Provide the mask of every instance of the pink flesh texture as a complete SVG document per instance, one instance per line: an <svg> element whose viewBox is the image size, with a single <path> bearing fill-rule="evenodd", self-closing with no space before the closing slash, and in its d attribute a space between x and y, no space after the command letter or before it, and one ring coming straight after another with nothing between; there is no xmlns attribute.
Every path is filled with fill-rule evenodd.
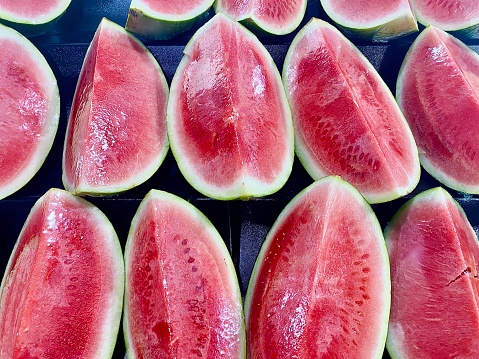
<svg viewBox="0 0 479 359"><path fill-rule="evenodd" d="M0 44L1 53L0 60L0 136L1 140L0 151L0 186L4 186L15 180L18 174L27 166L33 155L37 150L46 121L46 116L48 111L49 101L45 94L46 89L42 85L45 80L31 55L19 44L11 40L1 39Z"/></svg>
<svg viewBox="0 0 479 359"><path fill-rule="evenodd" d="M68 182L76 188L84 184L94 187L114 185L130 181L132 176L143 171L156 160L166 142L166 108L167 94L159 77L158 70L152 63L144 49L127 35L111 25L102 25L95 35L80 76L72 108L65 147L65 176Z"/></svg>
<svg viewBox="0 0 479 359"><path fill-rule="evenodd" d="M107 309L104 304L112 294L113 283L112 262L105 254L106 249L101 239L104 235L96 221L87 210L71 199L61 195L49 195L31 216L19 241L7 279L0 299L0 359L35 358L94 358L101 343L98 342Z"/></svg>
<svg viewBox="0 0 479 359"><path fill-rule="evenodd" d="M0 10L7 11L11 13L33 18L39 16L43 16L44 14L56 9L61 2L60 0L36 0L33 2L29 0L0 0Z"/></svg>
<svg viewBox="0 0 479 359"><path fill-rule="evenodd" d="M139 358L237 358L241 350L240 337L241 308L233 296L234 288L226 279L231 277L221 255L214 246L209 234L200 222L179 206L165 201L155 200L149 202L139 220L139 224L136 228L134 243L131 248L127 282L127 303L129 303L129 328L133 339L132 348Z"/></svg>
<svg viewBox="0 0 479 359"><path fill-rule="evenodd" d="M247 322L248 355L252 358L371 358L378 345L378 334L384 327L385 318L379 318L378 314L384 306L384 298L387 291L385 283L387 268L386 255L379 250L381 235L372 231L370 217L365 217L365 206L351 196L350 192L323 185L316 188L295 205L293 211L283 218L274 233L266 251L256 279Z"/></svg>
<svg viewBox="0 0 479 359"><path fill-rule="evenodd" d="M332 11L355 23L366 23L373 22L378 19L382 19L403 8L409 9L410 8L408 0L372 0L362 1L340 0L331 0L329 1Z"/></svg>
<svg viewBox="0 0 479 359"><path fill-rule="evenodd" d="M193 11L199 7L207 1L203 0L164 0L160 1L156 0L142 0L143 3L149 6L153 10L163 14L176 15L187 13Z"/></svg>
<svg viewBox="0 0 479 359"><path fill-rule="evenodd" d="M473 22L476 18L476 23L479 22L479 2L476 0L411 0L411 5L423 18L428 20L428 23L435 24L444 24L465 23L472 20Z"/></svg>
<svg viewBox="0 0 479 359"><path fill-rule="evenodd" d="M479 59L474 53L442 31L431 27L425 30L426 32L410 53L402 73L402 86L398 86L399 103L414 135L420 153L437 172L445 175L462 184L474 186L479 186L479 123L479 104L477 87L479 83Z"/></svg>
<svg viewBox="0 0 479 359"><path fill-rule="evenodd" d="M393 99L387 96L386 86L379 77L341 36L329 28L315 26L301 38L294 49L294 55L286 73L286 91L289 96L298 146L307 154L309 163L325 175L336 174L352 184L364 195L375 193L385 193L396 188L406 188L417 168L417 154L411 150L415 147L409 131Z"/></svg>
<svg viewBox="0 0 479 359"><path fill-rule="evenodd" d="M178 95L178 119L176 124L182 148L190 164L205 181L221 188L227 188L243 175L251 176L265 183L272 183L282 168L284 158L289 156L288 144L285 139L289 138L285 120L286 115L280 94L281 89L274 77L269 61L239 26L233 22L221 19L197 38L187 54L189 60L178 82L183 84Z"/></svg>
<svg viewBox="0 0 479 359"><path fill-rule="evenodd" d="M390 340L394 340L404 353L406 358L479 358L479 280L477 276L479 267L479 244L465 216L447 196L431 200L426 198L416 202L398 217L387 238L390 256L392 288L392 298L390 324Z"/></svg>

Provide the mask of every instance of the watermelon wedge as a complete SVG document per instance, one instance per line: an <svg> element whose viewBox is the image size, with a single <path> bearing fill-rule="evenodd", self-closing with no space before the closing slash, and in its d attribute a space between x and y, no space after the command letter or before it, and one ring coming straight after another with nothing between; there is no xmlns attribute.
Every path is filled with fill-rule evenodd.
<svg viewBox="0 0 479 359"><path fill-rule="evenodd" d="M300 24L305 15L307 0L244 0L240 1L234 0L216 0L214 6L216 12L224 13L229 17L237 21L241 21L244 25L252 27L253 29L258 28L268 33L278 35L282 35L290 33L296 29Z"/></svg>
<svg viewBox="0 0 479 359"><path fill-rule="evenodd" d="M416 187L420 176L420 168L416 146L410 130L390 91L374 68L355 46L330 24L314 18L295 36L286 56L283 69L283 80L293 117L295 133L296 154L310 175L315 179L330 175L338 175L355 186L370 203L386 202L405 195Z"/></svg>
<svg viewBox="0 0 479 359"><path fill-rule="evenodd" d="M131 2L127 21L125 26L127 30L147 38L164 40L169 39L181 33L186 31L199 22L206 18L208 11L213 4L214 0L168 0L164 1L152 0L132 0Z"/></svg>
<svg viewBox="0 0 479 359"><path fill-rule="evenodd" d="M410 48L405 58L399 73L396 92L397 100L413 132L419 151L420 160L425 170L445 185L458 191L479 194L479 100L477 94L477 85L479 81L479 55L464 44L450 35L430 25L419 35Z"/></svg>
<svg viewBox="0 0 479 359"><path fill-rule="evenodd" d="M0 199L7 197L25 185L37 172L42 165L52 146L58 126L60 111L60 103L59 92L56 79L49 65L43 56L33 44L21 34L6 26L0 25L0 169Z"/></svg>
<svg viewBox="0 0 479 359"><path fill-rule="evenodd" d="M62 190L51 189L36 202L22 229L7 266L0 289L0 359L38 358L55 358L99 359L112 357L120 324L124 285L124 269L120 243L112 226L104 214L91 204Z"/></svg>
<svg viewBox="0 0 479 359"><path fill-rule="evenodd" d="M107 19L103 18L88 49L78 81L71 109L64 148L63 161L63 182L66 189L76 194L109 194L124 191L141 184L155 173L165 158L168 148L166 125L166 108L168 96L168 86L162 71L152 54L137 40L123 28Z"/></svg>
<svg viewBox="0 0 479 359"><path fill-rule="evenodd" d="M252 273L245 300L248 357L257 359L284 358L382 358L386 337L390 302L390 283L388 255L379 223L372 210L356 189L338 177L331 176L317 181L298 194L281 213L265 239Z"/></svg>
<svg viewBox="0 0 479 359"><path fill-rule="evenodd" d="M228 199L258 197L273 193L283 186L291 173L294 155L292 120L279 73L270 55L256 37L242 26L221 14L217 14L195 34L185 48L185 54L178 67L171 84L171 94L168 104L167 126L172 151L180 170L189 183L200 192L211 197L224 200Z"/></svg>
<svg viewBox="0 0 479 359"><path fill-rule="evenodd" d="M0 0L0 20L5 20L9 22L30 25L39 25L48 23L56 19L64 13L70 4L72 0L27 1L29 0Z"/></svg>
<svg viewBox="0 0 479 359"><path fill-rule="evenodd" d="M126 288L124 314L124 331L128 357L132 359L139 358L216 358L234 359L244 358L245 346L244 324L240 290L231 259L224 242L214 227L204 215L192 205L176 196L162 191L152 190L146 196L133 219L125 250L126 280Z"/></svg>
<svg viewBox="0 0 479 359"><path fill-rule="evenodd" d="M407 35L418 31L416 20L408 0L369 0L361 1L339 0L321 0L322 7L326 13L344 32L348 37L359 38L370 40L383 42Z"/></svg>
<svg viewBox="0 0 479 359"><path fill-rule="evenodd" d="M386 229L385 234L391 265L392 299L387 347L392 358L450 358L473 359L479 358L479 276L479 246L476 235L462 209L443 188L435 188L418 194L400 209Z"/></svg>

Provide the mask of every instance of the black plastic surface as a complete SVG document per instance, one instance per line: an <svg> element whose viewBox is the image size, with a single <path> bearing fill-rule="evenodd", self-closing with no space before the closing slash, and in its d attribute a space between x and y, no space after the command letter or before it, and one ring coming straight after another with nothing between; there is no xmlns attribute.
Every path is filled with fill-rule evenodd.
<svg viewBox="0 0 479 359"><path fill-rule="evenodd" d="M34 202L51 187L63 188L61 180L61 161L65 131L74 90L86 50L102 17L106 17L123 26L126 20L129 4L129 0L72 0L71 6L50 31L41 35L28 34L28 36L44 55L55 73L59 85L61 97L61 119L54 145L43 167L27 185L16 193L0 201L0 273L3 273L11 252L25 220ZM218 229L229 249L236 267L241 289L244 296L255 259L267 232L282 209L298 192L313 182L296 158L291 177L282 190L268 197L246 201L221 202L207 198L197 192L184 180L170 152L158 172L145 183L136 188L116 196L100 198L86 197L107 215L113 224L124 247L131 220L140 202L151 188L166 190L190 201L202 211ZM355 41L359 48L369 59L394 93L398 71L406 52L416 35L412 35L386 44L378 44L362 41ZM182 56L182 50L195 29L170 41L144 41L162 67L169 83ZM401 205L415 194L440 184L423 170L420 183L414 192L402 199L373 206L383 228ZM259 36L272 56L281 72L285 54L296 32L286 36ZM475 230L479 233L479 196L467 195L448 190L462 206ZM320 6L319 0L309 1L306 16L300 28L313 16L328 20ZM121 330L114 358L124 358L123 336ZM469 41L470 45L477 51L477 42ZM209 16L213 15L212 9Z"/></svg>

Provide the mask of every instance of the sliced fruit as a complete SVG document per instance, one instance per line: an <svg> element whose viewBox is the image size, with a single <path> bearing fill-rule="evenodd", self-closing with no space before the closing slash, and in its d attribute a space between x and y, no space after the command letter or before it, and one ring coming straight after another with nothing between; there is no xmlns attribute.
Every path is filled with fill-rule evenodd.
<svg viewBox="0 0 479 359"><path fill-rule="evenodd" d="M168 148L166 125L166 110L168 91L166 80L160 67L151 53L137 40L118 25L103 18L98 28L87 52L78 81L70 114L63 155L63 182L66 189L77 194L106 194L124 191L141 184L155 173L165 158Z"/></svg>
<svg viewBox="0 0 479 359"><path fill-rule="evenodd" d="M400 37L418 31L418 27L413 13L408 0L390 0L386 1L380 0L353 1L347 0L321 0L322 6L326 13L345 33L349 37L361 38L376 41L386 41Z"/></svg>
<svg viewBox="0 0 479 359"><path fill-rule="evenodd" d="M295 37L286 56L283 71L283 81L292 111L295 133L296 153L310 175L316 179L332 174L338 175L355 186L370 203L384 202L398 198L412 191L417 185L420 175L420 168L416 146L409 128L390 91L374 68L355 46L330 24L314 18Z"/></svg>
<svg viewBox="0 0 479 359"><path fill-rule="evenodd" d="M60 106L59 91L55 77L49 65L43 56L34 45L21 34L10 28L0 25L0 166L0 199L10 195L25 185L37 172L42 165L52 146L59 122Z"/></svg>
<svg viewBox="0 0 479 359"><path fill-rule="evenodd" d="M389 263L380 225L372 210L360 194L350 185L338 177L327 177L312 184L292 200L282 212L266 237L253 270L245 301L245 308L247 331L248 357L255 358L381 358L384 350L389 313L390 295Z"/></svg>
<svg viewBox="0 0 479 359"><path fill-rule="evenodd" d="M391 264L392 297L390 323L387 344L388 350L393 358L459 358L470 359L479 357L479 285L478 271L479 267L479 246L475 232L469 223L463 210L444 189L436 188L421 193L405 204L398 212L385 230L385 236Z"/></svg>
<svg viewBox="0 0 479 359"><path fill-rule="evenodd" d="M91 204L64 191L52 189L37 201L26 221L9 260L0 289L0 358L111 358L116 341L120 323L124 284L124 269L120 244L113 227L104 214Z"/></svg>
<svg viewBox="0 0 479 359"><path fill-rule="evenodd" d="M159 39L169 39L189 29L199 21L202 21L213 4L214 0L168 0L164 1L150 0L132 0L126 24L126 29L137 34L148 38Z"/></svg>
<svg viewBox="0 0 479 359"><path fill-rule="evenodd" d="M192 205L178 197L162 191L152 190L146 196L133 219L125 250L126 278L126 288L124 318L124 331L128 357L133 358L244 358L244 324L242 312L241 295L233 264L224 242L214 227L204 215Z"/></svg>
<svg viewBox="0 0 479 359"><path fill-rule="evenodd" d="M277 35L282 35L290 33L298 27L305 15L307 0L244 0L240 1L234 0L216 0L214 6L216 12L220 12L237 21L241 21L245 25L251 25L269 33Z"/></svg>
<svg viewBox="0 0 479 359"><path fill-rule="evenodd" d="M410 126L418 146L420 160L425 170L445 185L460 191L478 194L479 190L479 112L479 99L477 95L477 84L479 84L479 55L458 40L431 25L421 33L408 51L399 73L396 92L397 100Z"/></svg>
<svg viewBox="0 0 479 359"><path fill-rule="evenodd" d="M291 172L294 155L292 122L291 115L277 69L270 55L256 37L239 24L218 13L195 34L186 47L184 56L177 69L171 85L171 94L168 104L168 116L167 123L172 152L182 173L189 183L200 192L213 198L226 199L257 197L273 193L283 186Z"/></svg>
<svg viewBox="0 0 479 359"><path fill-rule="evenodd" d="M70 4L72 0L60 0L38 1L16 0L0 0L0 19L15 23L34 25L44 24L54 20L64 13Z"/></svg>

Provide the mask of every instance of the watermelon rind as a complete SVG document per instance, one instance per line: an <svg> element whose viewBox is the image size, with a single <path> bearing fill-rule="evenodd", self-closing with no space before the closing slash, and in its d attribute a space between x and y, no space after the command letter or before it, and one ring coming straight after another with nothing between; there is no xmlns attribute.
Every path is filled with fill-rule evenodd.
<svg viewBox="0 0 479 359"><path fill-rule="evenodd" d="M369 22L358 22L353 19L347 18L342 14L332 9L331 3L335 0L320 0L322 6L325 12L338 27L344 32L347 37L373 41L374 42L386 42L392 40L414 33L418 31L418 27L415 16L411 9L402 11L399 10L385 17L376 19Z"/></svg>
<svg viewBox="0 0 479 359"><path fill-rule="evenodd" d="M156 159L147 166L144 167L142 171L136 173L132 173L129 179L123 182L110 185L92 186L81 182L77 187L73 183L69 183L65 175L65 153L67 140L65 137L65 144L63 152L63 163L62 161L63 170L62 181L65 188L72 193L78 195L84 195L101 196L114 194L126 191L138 186L146 181L156 172L163 162L169 149L169 144L167 136L165 135L165 142L161 152L158 153ZM152 66L157 69L158 79L166 95L166 99L168 99L169 93L168 83L162 70L159 64L153 55L144 44L133 35L117 24L103 17L96 31L94 39L102 27L109 27L120 33L124 34L133 42L139 45L148 57ZM89 44L83 63L82 70L86 63L88 55L92 47L92 43ZM81 90L79 87L80 81L78 81L75 91L74 99ZM69 127L72 122L70 118L68 125Z"/></svg>
<svg viewBox="0 0 479 359"><path fill-rule="evenodd" d="M16 174L16 178L8 184L0 188L0 200L12 194L29 182L38 171L43 164L52 147L56 134L58 126L60 114L60 96L56 78L51 68L41 52L25 37L15 30L4 25L0 24L0 37L9 39L17 43L23 47L35 61L38 67L37 72L42 74L45 80L42 85L47 92L46 97L49 101L47 113L45 115L45 123L36 152L25 166L22 171Z"/></svg>
<svg viewBox="0 0 479 359"><path fill-rule="evenodd" d="M175 195L164 191L153 189L149 191L140 204L132 220L125 247L124 256L126 285L125 286L125 291L123 315L123 331L126 349L126 357L130 359L135 359L139 357L133 350L131 331L131 326L128 319L130 315L129 300L130 291L134 291L128 285L129 272L132 265L132 248L136 245L135 236L137 229L141 224L142 212L146 209L148 204L156 201L166 203L181 209L190 216L192 222L197 222L202 224L209 234L209 238L217 251L230 276L224 280L229 283L234 290L233 296L236 304L242 309L242 299L235 268L225 243L217 230L207 217L198 209L194 205ZM239 339L241 347L241 350L237 359L244 359L246 356L246 349L244 319L244 315L241 311L240 335Z"/></svg>
<svg viewBox="0 0 479 359"><path fill-rule="evenodd" d="M69 6L72 0L59 0L57 6L48 12L43 12L41 15L32 17L30 16L20 14L4 9L0 5L0 20L4 20L13 24L32 25L36 26L49 23L60 17L66 10Z"/></svg>
<svg viewBox="0 0 479 359"><path fill-rule="evenodd" d="M246 326L248 328L249 319L252 302L252 295L256 288L262 284L257 282L262 263L266 260L270 246L278 229L284 220L293 213L295 208L302 198L319 186L330 186L332 191L345 191L349 192L352 198L364 207L364 215L373 226L373 231L380 240L378 243L381 253L381 259L384 265L384 282L386 286L386 290L380 294L382 298L383 307L379 308L377 314L382 323L381 330L377 337L377 347L371 350L372 358L378 359L382 358L387 337L391 299L391 280L389 272L389 259L382 229L374 211L364 197L349 183L345 181L338 176L328 176L321 179L317 180L301 191L286 205L277 218L270 229L262 245L254 265L250 278L244 302L244 306Z"/></svg>
<svg viewBox="0 0 479 359"><path fill-rule="evenodd" d="M234 185L228 188L218 188L203 181L198 175L195 170L195 164L191 164L183 153L181 140L180 136L176 134L175 125L175 119L177 116L176 104L178 103L178 96L182 85L179 79L190 61L188 54L196 42L198 37L205 31L214 25L215 21L221 21L224 19L231 21L225 14L218 13L195 33L185 47L184 51L184 55L177 68L171 83L167 111L167 127L171 150L182 174L191 186L201 193L209 197L220 200L247 199L254 197L260 197L272 194L276 192L283 187L291 174L294 158L294 151L291 151L290 156L279 160L283 161L283 170L275 179L273 183L263 183L255 179L248 177L246 182L242 177L234 183ZM256 45L259 50L264 51L265 58L269 61L267 65L274 73L274 80L278 81L276 85L281 90L283 89L280 74L273 59L256 36L245 27L239 23L232 22ZM290 147L294 149L294 133L291 113L285 91L279 91L285 117L285 123L287 130L288 138L285 139Z"/></svg>
<svg viewBox="0 0 479 359"><path fill-rule="evenodd" d="M116 343L120 327L124 292L124 265L122 249L118 237L114 228L110 221L103 212L94 205L82 198L73 195L67 191L55 188L51 188L35 202L23 226L18 238L22 238L24 232L30 219L35 212L44 210L45 204L53 197L63 197L75 202L90 213L104 233L105 244L109 247L108 255L115 259L111 262L116 266L112 271L115 275L112 293L108 303L101 303L109 309L108 310L105 321L101 330L101 337L95 338L98 345L98 349L96 358L101 359L108 359L112 358ZM12 261L19 249L19 240L15 244L5 270L0 289L0 295L2 294L8 275L12 269Z"/></svg>
<svg viewBox="0 0 479 359"><path fill-rule="evenodd" d="M193 11L178 15L166 14L161 13L152 9L145 3L141 0L132 0L129 11L125 27L127 30L145 38L157 40L168 40L188 30L197 24L203 22L208 16L209 10L213 4L214 0L204 0L202 4Z"/></svg>

